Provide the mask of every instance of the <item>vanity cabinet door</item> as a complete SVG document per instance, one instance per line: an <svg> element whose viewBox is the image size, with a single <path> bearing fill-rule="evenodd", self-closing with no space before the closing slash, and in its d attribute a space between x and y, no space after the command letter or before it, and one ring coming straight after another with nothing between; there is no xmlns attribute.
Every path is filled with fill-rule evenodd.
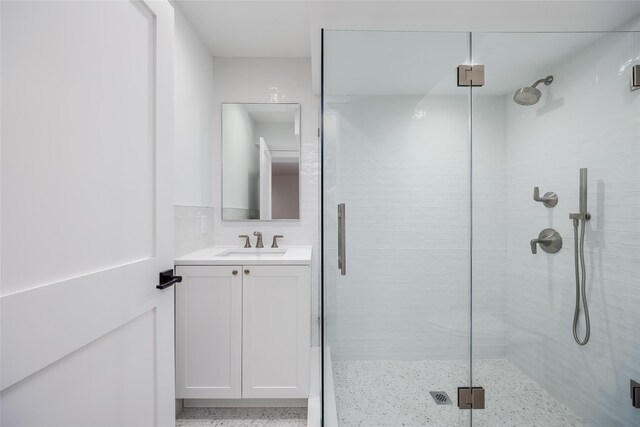
<svg viewBox="0 0 640 427"><path fill-rule="evenodd" d="M176 398L241 398L242 305L242 268L238 266L178 266L175 273L183 277L182 282L176 286Z"/></svg>
<svg viewBox="0 0 640 427"><path fill-rule="evenodd" d="M306 266L245 266L243 273L243 383L242 398L308 398L310 345L310 268Z"/></svg>

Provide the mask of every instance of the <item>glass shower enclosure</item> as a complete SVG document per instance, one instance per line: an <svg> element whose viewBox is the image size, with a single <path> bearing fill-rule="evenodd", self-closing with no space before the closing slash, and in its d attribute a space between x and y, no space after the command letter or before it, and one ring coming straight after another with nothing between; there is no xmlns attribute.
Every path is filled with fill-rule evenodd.
<svg viewBox="0 0 640 427"><path fill-rule="evenodd" d="M328 426L493 426L640 425L640 410L633 407L630 395L631 380L640 381L640 90L634 90L632 71L640 70L640 33L446 33L324 30L323 35L322 130L323 263L323 425Z"/></svg>

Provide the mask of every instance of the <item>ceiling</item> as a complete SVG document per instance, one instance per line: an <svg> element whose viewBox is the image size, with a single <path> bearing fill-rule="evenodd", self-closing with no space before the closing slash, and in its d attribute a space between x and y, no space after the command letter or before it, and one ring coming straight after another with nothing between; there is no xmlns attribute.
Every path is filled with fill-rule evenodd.
<svg viewBox="0 0 640 427"><path fill-rule="evenodd" d="M212 54L219 57L298 57L311 58L313 87L315 93L319 93L321 58L321 29L354 30L514 32L583 31L640 30L640 1L508 1L455 0L443 1L300 1L263 1L173 0L173 4L183 12ZM544 46L544 57L552 58L564 56L567 45L548 44ZM523 50L518 58L512 57L512 61L521 60L529 64L534 57ZM373 55L378 47L366 44L363 48ZM411 55L413 49L404 49L406 55ZM399 59L411 62L409 57ZM541 50L533 44L534 51ZM454 59L447 51L447 58Z"/></svg>
<svg viewBox="0 0 640 427"><path fill-rule="evenodd" d="M285 103L271 104L254 104L244 103L246 104L241 104L255 123L277 123L282 124L291 123L292 127L296 121L296 118L299 114L300 108L299 104L289 104Z"/></svg>
<svg viewBox="0 0 640 427"><path fill-rule="evenodd" d="M179 0L173 1L185 15L208 48L215 57L311 57L310 43L309 6L308 1L228 1Z"/></svg>

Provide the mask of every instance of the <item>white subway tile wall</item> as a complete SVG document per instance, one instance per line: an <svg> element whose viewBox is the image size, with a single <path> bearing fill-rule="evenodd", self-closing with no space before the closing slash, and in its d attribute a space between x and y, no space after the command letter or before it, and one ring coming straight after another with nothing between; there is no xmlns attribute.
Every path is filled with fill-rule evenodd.
<svg viewBox="0 0 640 427"><path fill-rule="evenodd" d="M640 411L630 406L629 379L640 378L640 202L640 92L631 92L629 86L630 64L640 59L640 33L614 33L605 35L581 52L564 60L551 70L555 79L553 85L543 88L542 100L534 107L519 107L506 95L507 204L506 209L507 246L506 257L507 279L507 358L594 426L640 426ZM582 166L588 168L588 210L593 216L587 224L585 246L587 270L587 294L591 318L591 340L584 348L576 344L571 333L575 295L573 229L568 213L578 211L579 170ZM563 236L563 248L558 254L531 254L529 243L542 229L553 226ZM533 186L539 186L542 192L553 191L559 195L559 204L551 210L532 200ZM584 330L581 320L580 336Z"/></svg>
<svg viewBox="0 0 640 427"><path fill-rule="evenodd" d="M214 245L214 208L193 206L184 206L176 205L174 208L174 250L176 258L191 252Z"/></svg>
<svg viewBox="0 0 640 427"><path fill-rule="evenodd" d="M461 96L370 96L330 102L326 106L326 215L334 218L336 203L347 204L347 277L327 273L325 286L328 341L334 360L385 359L465 359L469 351L469 241L470 201L468 114L468 92L461 89ZM504 106L502 97L480 98L483 125L478 127L474 142L478 145L476 161L489 172L476 185L476 191L483 196L476 210L484 225L480 233L488 239L481 245L493 251L473 270L486 292L476 299L478 318L483 327L476 331L482 339L482 354L487 357L503 357L505 333L504 259ZM335 268L335 223L328 220L326 236L327 268Z"/></svg>

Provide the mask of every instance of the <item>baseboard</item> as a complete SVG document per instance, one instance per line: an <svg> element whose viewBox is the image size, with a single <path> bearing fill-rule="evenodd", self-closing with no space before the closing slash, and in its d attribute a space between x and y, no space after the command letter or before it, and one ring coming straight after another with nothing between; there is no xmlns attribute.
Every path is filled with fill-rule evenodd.
<svg viewBox="0 0 640 427"><path fill-rule="evenodd" d="M185 408L190 407L307 407L308 399L183 399L183 405Z"/></svg>

